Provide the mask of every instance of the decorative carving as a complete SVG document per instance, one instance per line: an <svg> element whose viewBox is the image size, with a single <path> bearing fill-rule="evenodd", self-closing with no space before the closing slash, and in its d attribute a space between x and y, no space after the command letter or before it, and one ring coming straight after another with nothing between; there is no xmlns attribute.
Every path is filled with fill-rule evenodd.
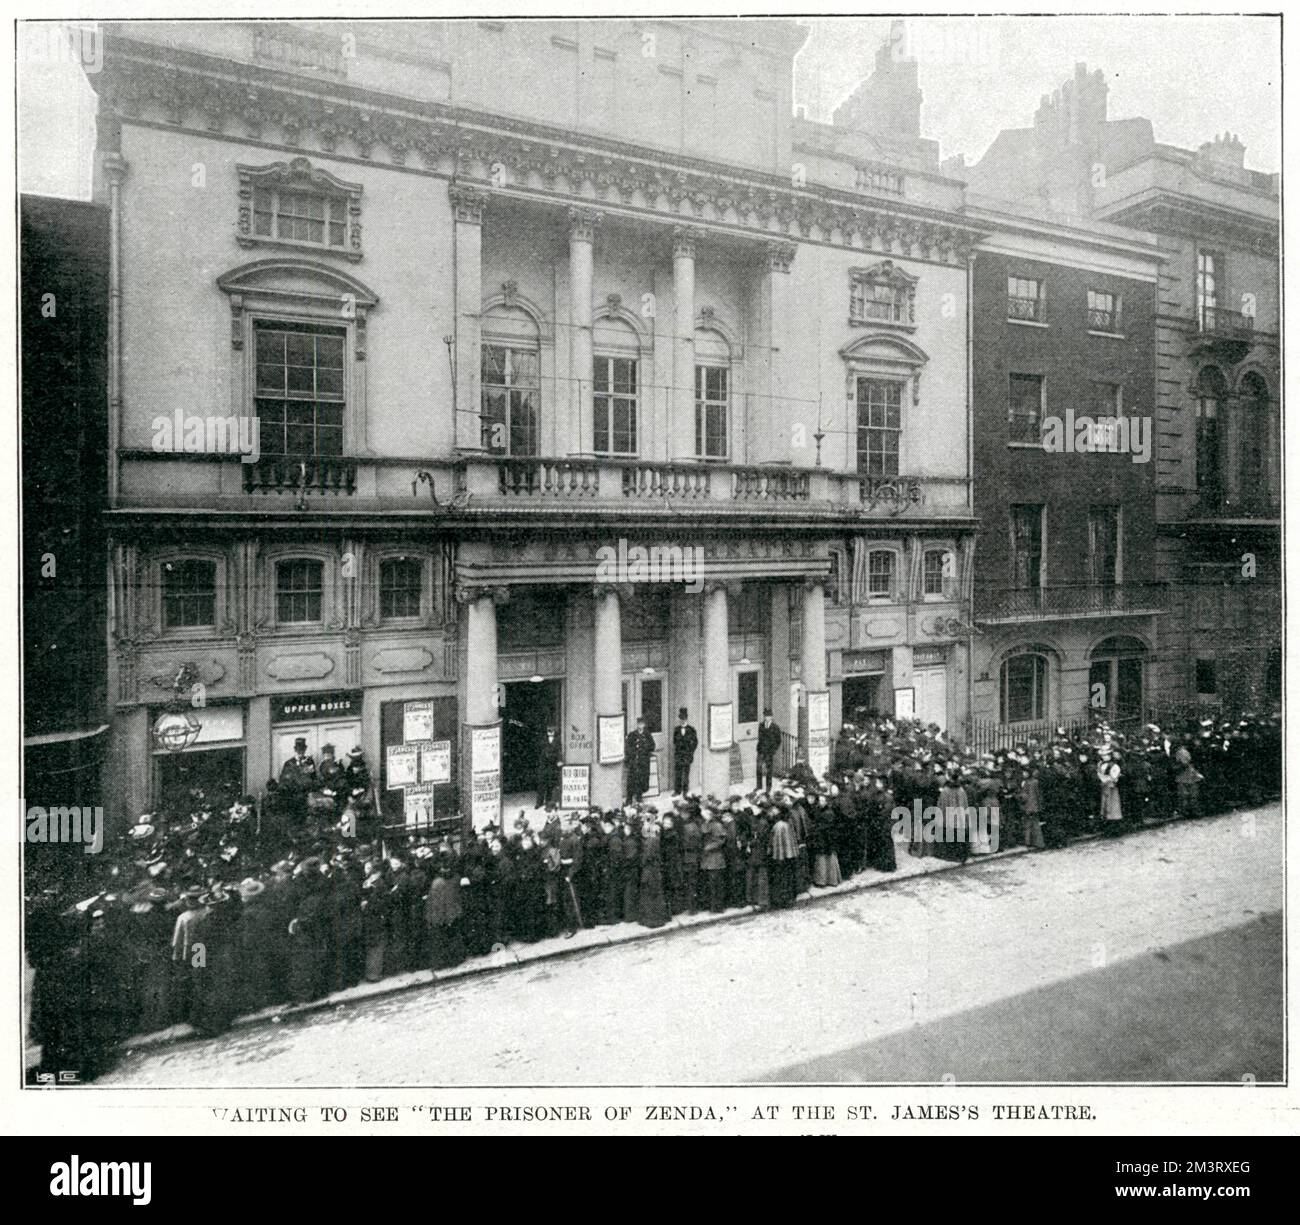
<svg viewBox="0 0 1300 1225"><path fill-rule="evenodd" d="M487 205L488 195L484 190L453 181L448 190L448 195L452 205L456 223L481 225L484 211Z"/></svg>
<svg viewBox="0 0 1300 1225"><path fill-rule="evenodd" d="M603 214L598 211L581 207L573 207L568 210L568 216L570 231L570 241L594 243L595 232L603 218Z"/></svg>
<svg viewBox="0 0 1300 1225"><path fill-rule="evenodd" d="M415 673L428 670L435 661L435 656L423 646L412 646L384 648L376 652L369 660L370 669L384 674L407 673Z"/></svg>
<svg viewBox="0 0 1300 1225"><path fill-rule="evenodd" d="M869 267L857 267L849 269L850 283L850 324L856 326L870 326L879 325L915 328L915 295L918 278L908 274L887 258ZM872 298L870 290L882 286L890 292L887 299Z"/></svg>
<svg viewBox="0 0 1300 1225"><path fill-rule="evenodd" d="M676 226L673 230L673 257L695 259L697 242L700 236L700 231L692 227Z"/></svg>
<svg viewBox="0 0 1300 1225"><path fill-rule="evenodd" d="M788 273L797 249L795 243L783 241L779 242L770 242L767 247L768 267L775 272Z"/></svg>
<svg viewBox="0 0 1300 1225"><path fill-rule="evenodd" d="M328 654L321 651L281 654L272 659L266 669L268 676L278 680L291 680L320 679L330 674L335 668L335 660Z"/></svg>
<svg viewBox="0 0 1300 1225"><path fill-rule="evenodd" d="M518 296L518 284L516 280L512 279L502 282L501 286L503 303L508 307L514 307Z"/></svg>

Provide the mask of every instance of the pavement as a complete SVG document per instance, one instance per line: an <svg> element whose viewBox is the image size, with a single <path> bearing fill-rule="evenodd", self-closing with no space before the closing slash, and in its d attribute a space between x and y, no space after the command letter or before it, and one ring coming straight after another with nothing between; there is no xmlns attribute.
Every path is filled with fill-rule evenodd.
<svg viewBox="0 0 1300 1225"><path fill-rule="evenodd" d="M755 1081L1093 1081L1276 1081L1282 1077L1282 983L1283 819L1277 806L1154 827L1121 838L1087 841L1053 853L1006 852L958 866L900 855L898 875L866 874L788 910L679 917L661 930L622 925L510 949L435 975L426 972L358 987L302 1010L250 1018L218 1038L176 1041L180 1033L138 1039L100 1086L669 1085Z"/></svg>

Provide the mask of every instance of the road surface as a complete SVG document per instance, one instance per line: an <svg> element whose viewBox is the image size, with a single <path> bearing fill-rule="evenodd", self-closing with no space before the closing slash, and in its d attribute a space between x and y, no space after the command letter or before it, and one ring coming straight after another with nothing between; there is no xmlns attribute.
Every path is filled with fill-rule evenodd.
<svg viewBox="0 0 1300 1225"><path fill-rule="evenodd" d="M702 1085L757 1081L819 1082L1012 1081L1277 1081L1282 1076L1282 815L1277 804L1248 813L1175 824L1059 851L1011 856L803 905L432 986L292 1020L130 1054L100 1086L291 1086Z"/></svg>

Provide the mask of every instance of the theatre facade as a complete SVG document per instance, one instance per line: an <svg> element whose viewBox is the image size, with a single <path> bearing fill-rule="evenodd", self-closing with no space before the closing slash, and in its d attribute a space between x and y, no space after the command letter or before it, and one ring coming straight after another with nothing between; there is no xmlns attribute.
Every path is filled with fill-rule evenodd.
<svg viewBox="0 0 1300 1225"><path fill-rule="evenodd" d="M550 723L563 740L567 802L613 805L623 796L623 736L638 716L656 739L655 785L669 789L671 724L682 706L700 735L691 788L717 794L754 779L756 729L765 707L816 765L841 721L857 708L906 713L958 729L969 714L972 550L969 254L982 232L962 217L962 184L943 176L929 141L874 139L851 124L817 125L790 115L791 60L803 33L787 23L467 22L339 29L327 23L155 25L108 37L100 91L101 198L111 207L109 434L111 791L120 821L199 789L261 791L303 737L312 751L362 749L390 824L496 819L504 801L535 786L537 743ZM897 68L884 57L873 89L890 90Z"/></svg>

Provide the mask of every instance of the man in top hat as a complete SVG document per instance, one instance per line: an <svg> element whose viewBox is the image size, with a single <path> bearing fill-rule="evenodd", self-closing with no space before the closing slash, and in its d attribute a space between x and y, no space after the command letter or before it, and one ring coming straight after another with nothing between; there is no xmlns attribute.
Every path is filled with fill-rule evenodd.
<svg viewBox="0 0 1300 1225"><path fill-rule="evenodd" d="M307 794L317 786L317 771L315 761L307 752L308 745L305 738L299 737L294 740L294 755L283 764L279 777L279 791L286 808L296 820L305 819L307 808Z"/></svg>
<svg viewBox="0 0 1300 1225"><path fill-rule="evenodd" d="M782 739L781 730L772 717L771 708L764 708L763 717L758 730L757 747L758 784L770 794L772 782L774 759L781 747Z"/></svg>
<svg viewBox="0 0 1300 1225"><path fill-rule="evenodd" d="M672 739L674 772L673 795L683 795L688 792L690 773L694 757L698 747L698 736L696 730L688 721L688 708L683 706L678 710L678 722L673 730Z"/></svg>
<svg viewBox="0 0 1300 1225"><path fill-rule="evenodd" d="M626 778L626 800L629 804L638 802L649 787L651 757L654 752L654 738L646 729L644 716L637 718L635 728L627 737L625 746Z"/></svg>
<svg viewBox="0 0 1300 1225"><path fill-rule="evenodd" d="M361 787L368 795L371 787L371 778L369 769L364 759L363 748L359 745L355 745L348 754L349 760L344 770L349 792Z"/></svg>
<svg viewBox="0 0 1300 1225"><path fill-rule="evenodd" d="M548 723L545 733L538 743L537 756L537 780L535 808L548 808L559 800L562 767L564 760L564 747L558 736L554 723Z"/></svg>

